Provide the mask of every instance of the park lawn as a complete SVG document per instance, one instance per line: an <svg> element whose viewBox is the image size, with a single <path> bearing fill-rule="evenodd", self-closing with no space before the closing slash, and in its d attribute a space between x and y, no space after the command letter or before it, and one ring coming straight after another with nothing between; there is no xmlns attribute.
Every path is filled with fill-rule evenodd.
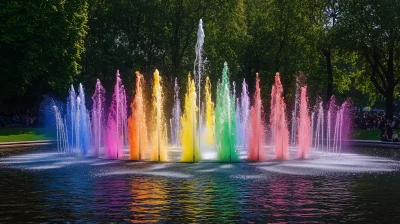
<svg viewBox="0 0 400 224"><path fill-rule="evenodd" d="M371 130L354 130L351 137L353 138L351 139L362 140L380 140L380 130L378 129L373 129ZM397 129L393 131L399 134L400 132L400 130Z"/></svg>
<svg viewBox="0 0 400 224"><path fill-rule="evenodd" d="M0 129L0 142L11 142L26 141L47 140L51 140L55 138L54 134L50 133L45 129L41 128L7 128L3 129Z"/></svg>

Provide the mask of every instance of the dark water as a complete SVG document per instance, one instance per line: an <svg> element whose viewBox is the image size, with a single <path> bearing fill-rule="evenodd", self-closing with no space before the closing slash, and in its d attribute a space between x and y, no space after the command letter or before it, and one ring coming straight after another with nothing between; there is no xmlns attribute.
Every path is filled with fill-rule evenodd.
<svg viewBox="0 0 400 224"><path fill-rule="evenodd" d="M332 157L316 158L304 161L223 164L225 163L200 163L194 164L118 161L82 158L78 159L60 156L46 149L38 149L16 154L3 152L0 162L0 222L5 223L28 222L79 222L83 223L136 222L186 223L191 222L215 223L268 222L326 222L330 223L345 222L397 222L400 217L400 175L397 151L357 150L369 156L352 154Z"/></svg>

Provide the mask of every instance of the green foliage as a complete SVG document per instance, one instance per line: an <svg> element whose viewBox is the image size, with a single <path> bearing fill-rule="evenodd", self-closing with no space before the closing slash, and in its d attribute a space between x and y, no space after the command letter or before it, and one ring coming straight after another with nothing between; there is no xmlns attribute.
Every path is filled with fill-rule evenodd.
<svg viewBox="0 0 400 224"><path fill-rule="evenodd" d="M352 139L359 140L373 140L380 141L380 134L381 130L377 129L373 129L369 130L354 130L351 136ZM397 133L399 133L400 130L396 129L392 130Z"/></svg>
<svg viewBox="0 0 400 224"><path fill-rule="evenodd" d="M393 103L396 89L400 81L400 63L399 59L400 49L400 4L398 1L386 0L379 1L369 0L349 0L342 3L346 9L343 15L343 19L339 25L339 31L341 35L341 40L348 51L356 52L364 61L368 66L369 79L374 86L377 92L381 94L386 99L386 116L391 118L393 111Z"/></svg>
<svg viewBox="0 0 400 224"><path fill-rule="evenodd" d="M374 129L370 130L355 130L352 134L352 139L361 140L380 140L380 130L378 129Z"/></svg>
<svg viewBox="0 0 400 224"><path fill-rule="evenodd" d="M36 1L28 0L19 1L5 0L0 3L0 53L0 97L31 95L39 95L53 91L56 93L67 89L68 84L72 83L76 75L80 70L80 61L81 55L84 50L84 40L87 30L87 5L86 1L80 0L73 0L69 1L57 0Z"/></svg>
<svg viewBox="0 0 400 224"><path fill-rule="evenodd" d="M48 133L48 130L40 128L9 128L5 129L0 129L0 142L13 142L26 141L47 140L51 140L56 138L55 133Z"/></svg>
<svg viewBox="0 0 400 224"><path fill-rule="evenodd" d="M207 59L206 72L214 84L219 80L224 61L228 62L230 79L239 83L245 78L252 93L255 82L255 73L260 72L262 96L267 100L276 72L280 72L289 106L294 99L296 75L301 71L306 75L311 104L320 96L326 100L333 94L342 100L349 96L357 106L372 106L378 100L385 98L388 104L399 97L400 43L400 2L392 0L250 0L118 0L114 1L92 0L53 0L37 1L27 0L17 1L5 0L0 3L0 99L10 96L38 96L44 93L64 95L69 84L79 81L85 85L88 92L92 91L96 78L100 78L108 93L114 86L116 69L119 69L128 92L134 88L134 72L139 69L151 84L153 69L158 68L163 77L167 98L172 98L173 80L177 76L182 88L186 85L187 73L192 71L195 54L196 33L199 19L203 19L205 34L204 54Z"/></svg>

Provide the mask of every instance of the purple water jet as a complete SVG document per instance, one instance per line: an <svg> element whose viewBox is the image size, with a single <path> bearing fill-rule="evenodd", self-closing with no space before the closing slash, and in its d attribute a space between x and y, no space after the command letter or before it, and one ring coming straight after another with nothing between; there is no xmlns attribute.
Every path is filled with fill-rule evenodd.
<svg viewBox="0 0 400 224"><path fill-rule="evenodd" d="M105 122L105 90L101 84L100 80L98 78L97 80L95 90L95 91L92 97L93 104L92 113L92 125L93 137L92 139L94 151L94 156L97 156L96 157L100 155L100 148L103 146L104 142L103 138L104 136L104 129L103 125Z"/></svg>

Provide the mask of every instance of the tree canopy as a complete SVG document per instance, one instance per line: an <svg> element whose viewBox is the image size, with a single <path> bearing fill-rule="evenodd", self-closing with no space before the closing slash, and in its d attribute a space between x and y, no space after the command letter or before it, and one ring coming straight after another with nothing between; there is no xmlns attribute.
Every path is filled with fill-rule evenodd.
<svg viewBox="0 0 400 224"><path fill-rule="evenodd" d="M81 70L80 60L84 51L84 39L87 33L87 14L88 5L86 1L80 0L63 1L59 0L36 1L28 0L19 1L5 0L0 2L0 84L0 99L7 97L32 95L37 96L47 92L54 92L54 94L59 94L66 89L68 85L74 81Z"/></svg>
<svg viewBox="0 0 400 224"><path fill-rule="evenodd" d="M193 71L194 51L198 21L203 18L205 36L206 73L210 76L212 83L216 83L221 74L223 62L228 61L230 79L239 83L245 78L253 92L255 73L259 71L263 98L269 94L275 72L281 72L286 97L289 101L293 99L296 75L302 71L307 77L310 96L314 100L318 95L328 102L332 94L342 99L351 97L356 106L371 106L377 101L385 100L388 118L394 111L393 103L398 100L400 76L400 1L390 0L234 0L230 1L216 0L118 0L114 1L94 0L51 0L39 1L25 0L17 1L5 0L0 3L0 102L7 99L33 97L38 100L45 93L65 97L68 86L81 81L91 92L97 77L101 79L106 89L110 91L114 83L116 70L119 69L127 90L131 92L134 86L134 72L140 70L148 80L156 67L164 77L167 94L172 94L173 79L177 76L181 86L186 85L187 73Z"/></svg>

